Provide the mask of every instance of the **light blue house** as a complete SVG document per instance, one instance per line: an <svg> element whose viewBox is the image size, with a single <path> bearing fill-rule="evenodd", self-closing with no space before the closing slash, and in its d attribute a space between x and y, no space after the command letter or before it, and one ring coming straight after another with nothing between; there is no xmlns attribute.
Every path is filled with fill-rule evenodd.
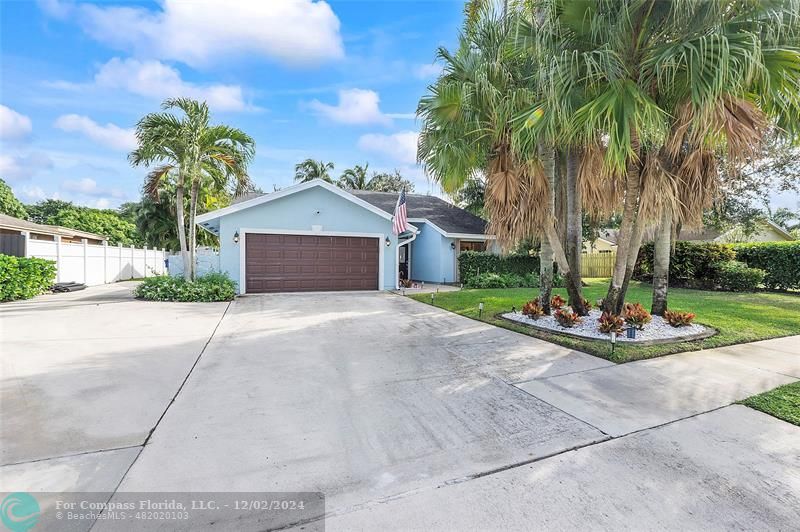
<svg viewBox="0 0 800 532"><path fill-rule="evenodd" d="M219 269L228 274L238 283L240 294L288 291L359 290L397 289L401 279L442 283L457 282L457 254L465 250L483 250L492 237L485 234L485 221L437 197L407 194L407 209L411 230L397 236L392 233L392 217L398 194L366 191L346 191L320 180L314 180L272 193L261 195L197 217L198 226L220 237Z"/></svg>

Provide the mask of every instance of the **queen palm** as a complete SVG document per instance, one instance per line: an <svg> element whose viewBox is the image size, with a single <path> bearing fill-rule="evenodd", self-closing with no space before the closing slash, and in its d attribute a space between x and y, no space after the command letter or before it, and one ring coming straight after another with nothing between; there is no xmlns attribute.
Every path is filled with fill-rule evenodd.
<svg viewBox="0 0 800 532"><path fill-rule="evenodd" d="M330 162L319 161L309 158L295 165L295 182L307 182L316 179L320 179L329 183L334 183L330 173L334 168L334 164Z"/></svg>
<svg viewBox="0 0 800 532"><path fill-rule="evenodd" d="M369 164L366 162L364 166L356 165L352 168L345 169L338 181L338 185L343 188L351 190L371 190L371 181L368 175Z"/></svg>
<svg viewBox="0 0 800 532"><path fill-rule="evenodd" d="M252 187L246 168L254 154L255 143L252 138L239 129L224 125L210 125L210 112L206 103L186 98L166 99L162 105L163 112L148 114L139 121L136 128L138 147L128 155L132 165L153 167L146 179L144 189L150 196L155 196L160 187L170 180L174 180L176 220L181 253L184 260L184 274L187 279L193 279L196 241L196 225L195 221L199 193L202 187L220 190L228 189L234 194L241 194ZM187 242L184 206L187 186L189 191L189 234ZM182 112L182 116L177 116L168 111L177 109Z"/></svg>

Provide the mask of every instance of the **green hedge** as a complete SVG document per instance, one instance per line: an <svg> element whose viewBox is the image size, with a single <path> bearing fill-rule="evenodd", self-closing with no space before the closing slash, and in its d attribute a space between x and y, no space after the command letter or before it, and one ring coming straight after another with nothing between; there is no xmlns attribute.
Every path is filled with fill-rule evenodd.
<svg viewBox="0 0 800 532"><path fill-rule="evenodd" d="M497 274L513 274L524 277L528 274L539 272L539 257L526 254L515 254L503 256L485 252L465 251L458 255L459 277L465 284L469 284L470 280L480 274L490 273Z"/></svg>
<svg viewBox="0 0 800 532"><path fill-rule="evenodd" d="M721 289L739 292L750 291L755 291L763 282L765 275L765 271L757 268L752 268L740 261L728 261L720 264L718 268L719 285Z"/></svg>
<svg viewBox="0 0 800 532"><path fill-rule="evenodd" d="M800 289L800 240L790 242L772 242L733 244L732 248L736 251L736 259L753 268L763 269L766 273L763 283L767 287L773 289Z"/></svg>
<svg viewBox="0 0 800 532"><path fill-rule="evenodd" d="M163 276L151 277L144 280L135 288L134 295L139 298L147 300L158 301L201 302L230 301L236 296L236 283L225 274L219 273L210 273L188 282L182 277Z"/></svg>
<svg viewBox="0 0 800 532"><path fill-rule="evenodd" d="M4 255L0 254L0 301L10 301L30 298L45 292L51 287L56 276L56 268L54 262L38 258L27 258Z"/></svg>
<svg viewBox="0 0 800 532"><path fill-rule="evenodd" d="M669 276L671 285L698 288L713 288L719 284L719 265L736 259L736 254L730 245L715 243L701 243L677 241L670 262ZM634 278L641 280L651 280L653 273L653 243L649 242L642 245L634 272Z"/></svg>

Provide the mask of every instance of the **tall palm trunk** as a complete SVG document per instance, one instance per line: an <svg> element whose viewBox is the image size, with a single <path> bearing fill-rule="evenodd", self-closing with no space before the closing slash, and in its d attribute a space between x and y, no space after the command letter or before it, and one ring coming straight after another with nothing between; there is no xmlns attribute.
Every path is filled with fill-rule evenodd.
<svg viewBox="0 0 800 532"><path fill-rule="evenodd" d="M190 265L191 279L194 280L196 275L196 222L195 222L200 183L199 180L195 180L192 184L190 196L190 226L189 230L190 236L189 240L190 244L189 247Z"/></svg>
<svg viewBox="0 0 800 532"><path fill-rule="evenodd" d="M640 186L640 164L638 160L632 160L628 162L625 183L625 195L622 216L617 244L617 254L611 281L605 298L603 302L603 310L616 314L624 301L624 283L637 211ZM638 136L632 131L632 145L635 153L639 154L639 147Z"/></svg>
<svg viewBox="0 0 800 532"><path fill-rule="evenodd" d="M651 314L658 315L663 315L667 308L669 276L669 270L671 246L672 226L672 214L669 209L665 209L661 217L660 224L655 233L654 246L654 252L653 293L651 310Z"/></svg>
<svg viewBox="0 0 800 532"><path fill-rule="evenodd" d="M176 213L178 234L181 256L184 268L184 279L191 280L191 273L189 265L189 260L186 235L186 230L184 208L184 198L185 192L183 175L180 173L178 179L176 186Z"/></svg>
<svg viewBox="0 0 800 532"><path fill-rule="evenodd" d="M581 265L582 237L582 213L580 188L578 184L578 173L583 152L575 148L570 148L567 153L566 190L566 257L570 267L570 277L567 283L574 285L574 290L580 297L576 299L571 299L570 304L575 312L585 316L588 312L583 302L582 292Z"/></svg>
<svg viewBox="0 0 800 532"><path fill-rule="evenodd" d="M571 282L570 267L568 262L558 233L555 226L555 220L551 218L551 221L545 224L545 235L549 242L554 254L554 256L560 272L565 278L568 295L570 301L580 301L582 306L582 295L580 291L580 287ZM578 311L573 307L574 312Z"/></svg>
<svg viewBox="0 0 800 532"><path fill-rule="evenodd" d="M540 293L539 298L541 306L546 314L551 314L550 302L553 284L553 269L554 253L549 239L546 235L541 238L540 251ZM555 196L555 161L553 148L545 145L540 145L539 150L540 157L543 167L544 174L548 180L548 188L549 192L548 199L548 206L550 217L554 216Z"/></svg>
<svg viewBox="0 0 800 532"><path fill-rule="evenodd" d="M625 274L620 295L616 303L615 311L616 315L621 313L624 305L624 301L635 266L643 238L644 228L644 224L638 217L634 224L633 232L627 258L626 265Z"/></svg>

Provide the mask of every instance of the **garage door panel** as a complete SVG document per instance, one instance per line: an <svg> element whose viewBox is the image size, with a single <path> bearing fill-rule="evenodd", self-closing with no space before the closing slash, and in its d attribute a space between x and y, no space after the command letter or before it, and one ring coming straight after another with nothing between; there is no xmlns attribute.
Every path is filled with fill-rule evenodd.
<svg viewBox="0 0 800 532"><path fill-rule="evenodd" d="M379 256L379 238L302 235L246 234L245 241L246 292L251 293L288 291L351 290L374 290L378 288Z"/></svg>

